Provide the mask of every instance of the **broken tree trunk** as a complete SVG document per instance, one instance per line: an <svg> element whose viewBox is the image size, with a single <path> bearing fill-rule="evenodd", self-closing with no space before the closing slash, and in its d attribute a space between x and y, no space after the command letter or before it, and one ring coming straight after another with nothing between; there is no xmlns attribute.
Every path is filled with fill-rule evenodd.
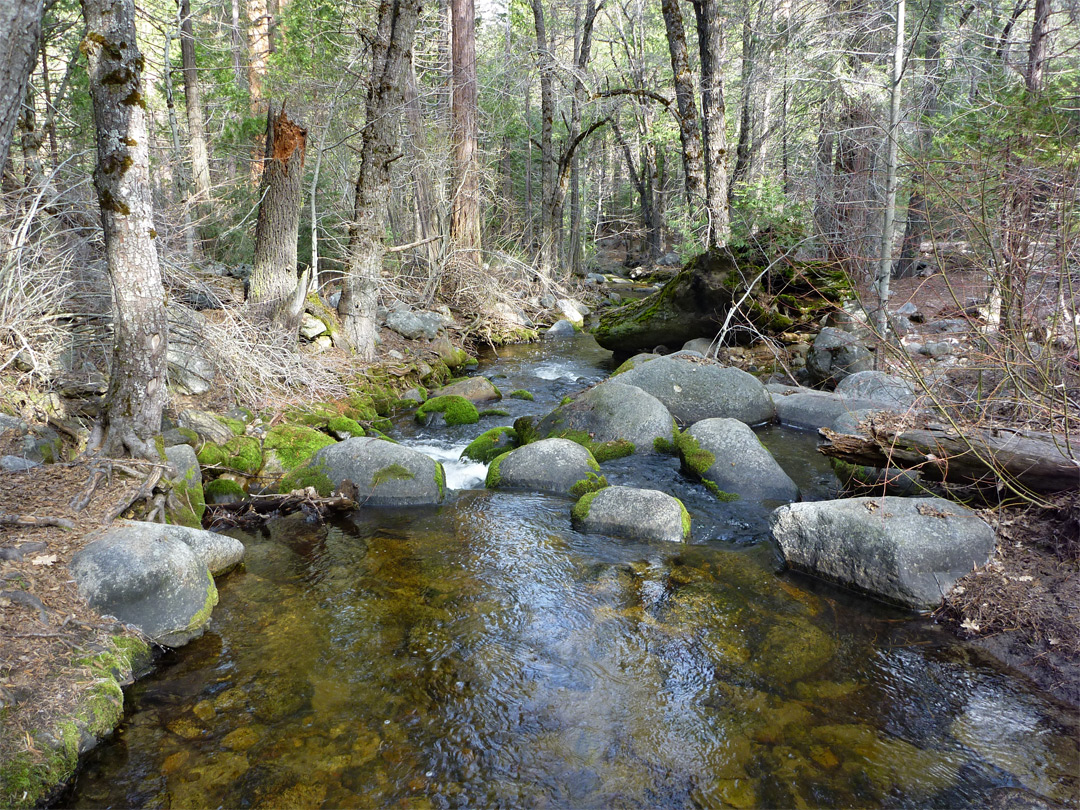
<svg viewBox="0 0 1080 810"><path fill-rule="evenodd" d="M877 424L871 419L861 435L845 435L823 427L820 431L828 443L818 448L824 455L858 465L918 469L926 479L951 483L984 485L1004 482L1035 493L1048 493L1080 489L1080 440L1065 441L1063 437L1025 431L998 429L990 431L972 430L962 435L953 429L932 423L920 428Z"/></svg>

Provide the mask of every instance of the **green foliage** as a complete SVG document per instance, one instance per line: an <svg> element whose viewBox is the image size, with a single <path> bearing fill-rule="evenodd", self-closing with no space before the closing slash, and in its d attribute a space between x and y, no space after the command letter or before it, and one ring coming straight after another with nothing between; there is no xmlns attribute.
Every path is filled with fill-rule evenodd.
<svg viewBox="0 0 1080 810"><path fill-rule="evenodd" d="M774 178L765 178L752 183L738 182L733 188L731 212L732 233L728 246L734 249L750 247L763 250L766 256L778 255L796 245L807 236L808 211L805 205L791 201L784 192L782 182Z"/></svg>

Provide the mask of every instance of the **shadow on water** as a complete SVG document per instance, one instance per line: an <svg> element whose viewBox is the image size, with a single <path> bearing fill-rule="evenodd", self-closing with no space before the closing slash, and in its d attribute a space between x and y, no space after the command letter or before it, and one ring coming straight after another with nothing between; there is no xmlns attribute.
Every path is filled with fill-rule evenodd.
<svg viewBox="0 0 1080 810"><path fill-rule="evenodd" d="M115 738L92 754L65 804L75 807L748 807L985 806L1001 790L1022 790L1075 806L1078 764L1076 719L1041 695L912 616L847 595L803 577L780 574L761 505L719 504L681 476L674 459L625 459L604 466L609 478L673 491L686 499L696 524L691 545L664 545L580 534L569 526L569 501L554 496L461 489L439 509L365 509L326 526L292 516L244 539L246 567L220 581L221 600L206 636L163 658L159 671L131 688L128 715ZM563 396L601 379L606 372L598 349L563 365L551 357L509 353L485 370L538 394L529 413L545 413ZM763 438L811 497L826 497L830 484L813 451L813 436L776 434ZM440 442L447 453L484 428L474 427L457 438L401 430L412 444ZM537 367L555 376L545 384L523 384Z"/></svg>

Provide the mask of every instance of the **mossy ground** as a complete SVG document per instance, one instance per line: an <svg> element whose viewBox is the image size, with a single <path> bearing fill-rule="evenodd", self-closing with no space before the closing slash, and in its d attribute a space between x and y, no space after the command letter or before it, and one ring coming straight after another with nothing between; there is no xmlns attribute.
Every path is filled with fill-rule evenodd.
<svg viewBox="0 0 1080 810"><path fill-rule="evenodd" d="M197 456L201 466L228 470L246 475L252 475L258 472L263 464L263 452L257 439L245 436L236 436L222 445L207 441L198 447Z"/></svg>

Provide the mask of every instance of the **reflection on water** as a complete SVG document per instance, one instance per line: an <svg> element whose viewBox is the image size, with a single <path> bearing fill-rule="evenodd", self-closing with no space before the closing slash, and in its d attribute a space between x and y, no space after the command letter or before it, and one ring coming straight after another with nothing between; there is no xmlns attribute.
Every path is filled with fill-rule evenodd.
<svg viewBox="0 0 1080 810"><path fill-rule="evenodd" d="M77 807L822 807L983 807L1003 790L1028 791L1076 807L1078 785L1077 720L923 623L798 577L776 574L776 553L765 537L762 508L710 501L666 459L605 464L608 478L653 482L686 498L695 522L694 543L686 546L623 541L571 530L568 500L542 495L461 490L439 509L363 509L347 520L323 527L294 515L244 539L246 567L219 581L220 599L209 634L165 658L157 672L131 688L127 719L114 740L93 753L65 805ZM562 396L558 383L538 393L540 413ZM512 387L530 369L502 361ZM825 470L802 463L805 489ZM777 435L767 440L797 452L799 439ZM590 358L574 374L600 373ZM409 443L433 445L432 437L414 433ZM429 451L451 453L446 439Z"/></svg>

